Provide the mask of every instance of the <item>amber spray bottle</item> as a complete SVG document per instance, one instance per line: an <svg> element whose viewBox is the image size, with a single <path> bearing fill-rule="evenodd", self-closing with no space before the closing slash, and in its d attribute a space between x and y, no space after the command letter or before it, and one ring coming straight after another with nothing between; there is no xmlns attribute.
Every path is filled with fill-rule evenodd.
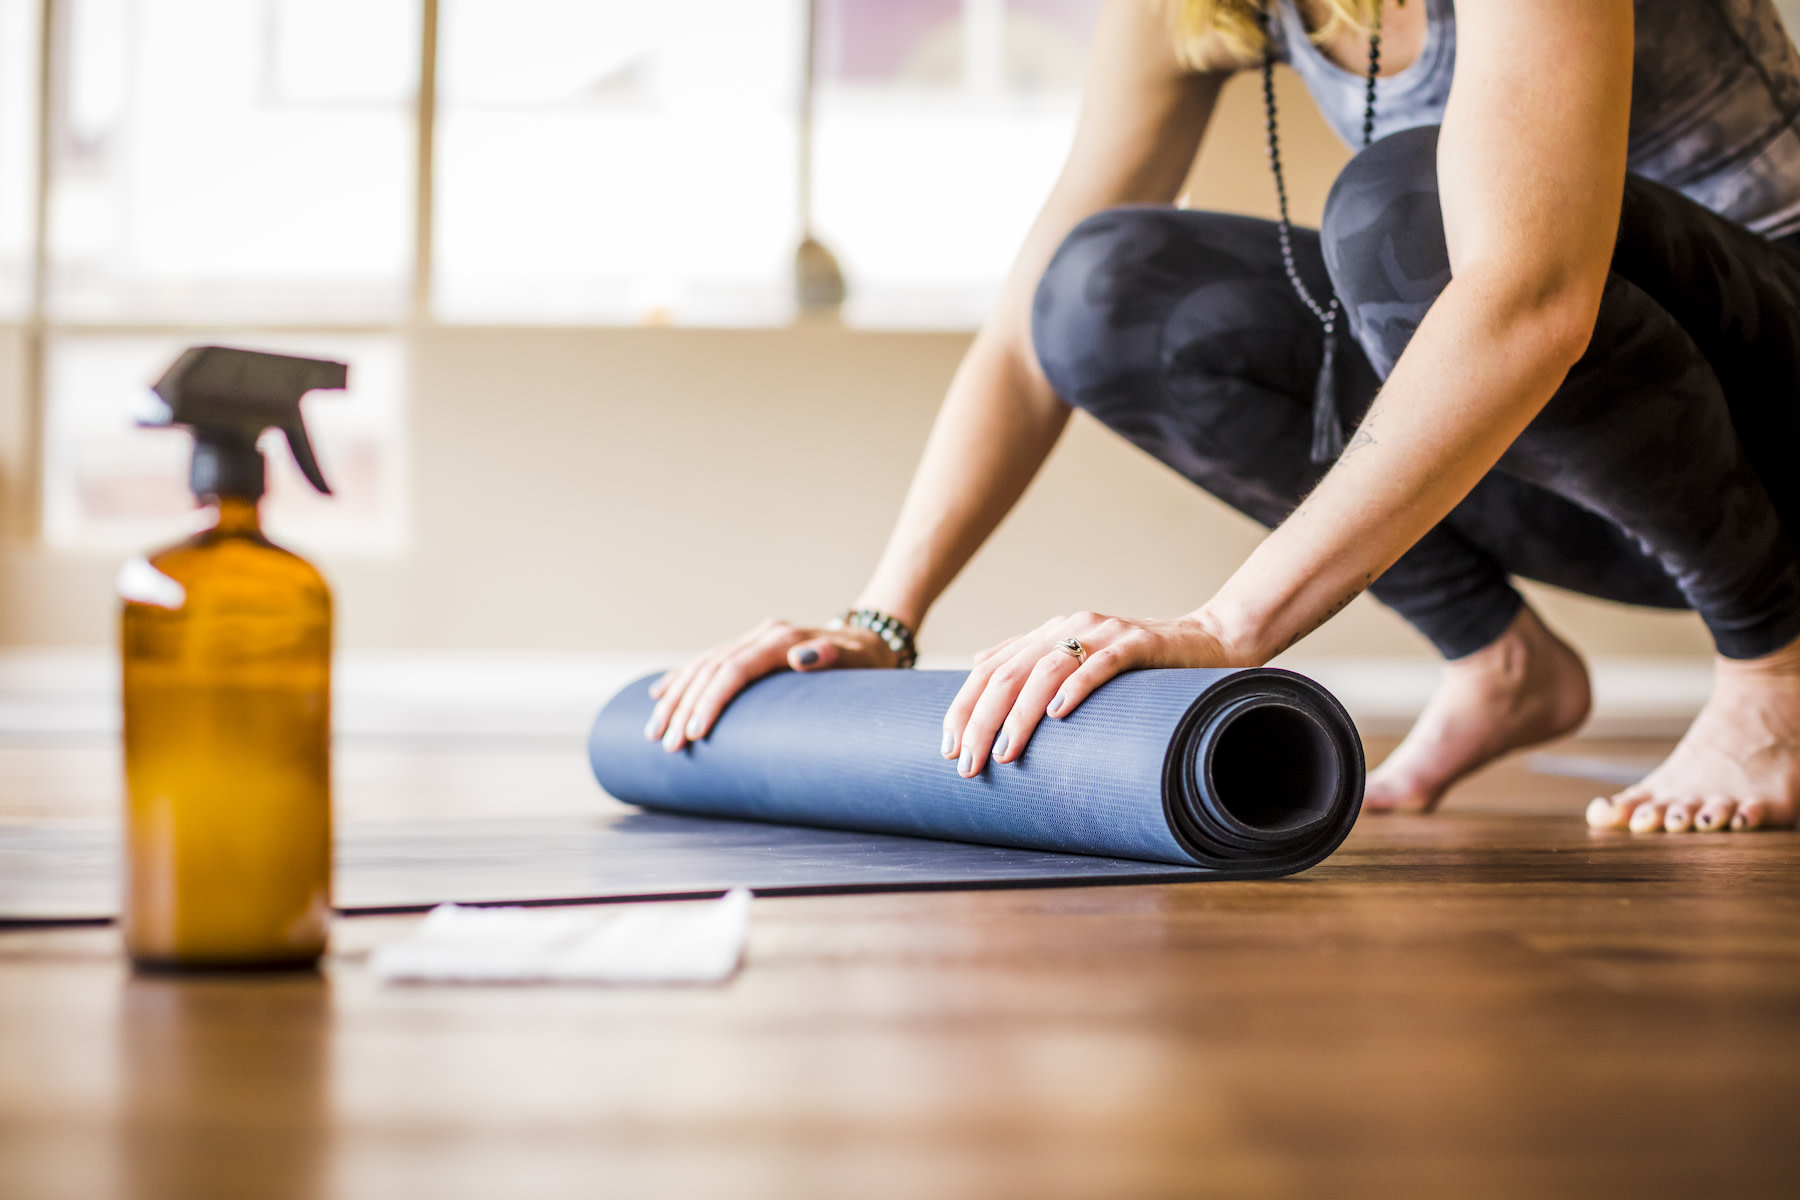
<svg viewBox="0 0 1800 1200"><path fill-rule="evenodd" d="M300 398L311 389L343 389L348 369L340 363L211 346L187 349L152 389L162 404L145 425L190 427L195 440L190 481L197 500L217 511L212 527L151 557L129 561L120 575L126 785L124 939L129 954L139 965L161 967L302 966L316 962L326 946L331 874L330 739L331 596L315 567L263 537L258 510L266 473L256 440L270 426L282 431L305 478L328 495L301 418Z"/></svg>

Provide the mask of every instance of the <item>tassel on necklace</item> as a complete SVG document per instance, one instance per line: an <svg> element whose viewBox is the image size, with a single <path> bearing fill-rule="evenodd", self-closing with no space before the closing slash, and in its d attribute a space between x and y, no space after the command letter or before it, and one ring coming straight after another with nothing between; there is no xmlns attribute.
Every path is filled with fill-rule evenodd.
<svg viewBox="0 0 1800 1200"><path fill-rule="evenodd" d="M1336 398L1336 350L1337 336L1333 327L1327 326L1324 331L1323 352L1315 385L1312 416L1311 461L1316 464L1332 463L1341 453L1345 444L1345 435Z"/></svg>

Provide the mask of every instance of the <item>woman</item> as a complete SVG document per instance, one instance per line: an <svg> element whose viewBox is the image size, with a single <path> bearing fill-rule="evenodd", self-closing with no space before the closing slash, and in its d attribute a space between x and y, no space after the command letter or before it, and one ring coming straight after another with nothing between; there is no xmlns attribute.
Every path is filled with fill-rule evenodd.
<svg viewBox="0 0 1800 1200"><path fill-rule="evenodd" d="M1589 807L1591 825L1677 832L1794 825L1800 789L1800 512L1800 248L1778 244L1800 227L1800 62L1768 0L1457 0L1175 0L1111 0L1100 18L1082 118L1068 163L1026 241L996 309L956 375L887 549L849 619L828 630L772 622L669 673L647 733L672 750L705 735L734 692L770 670L907 665L925 611L1014 504L1078 406L1274 531L1210 601L1176 619L1064 616L985 651L945 719L943 752L967 778L1020 757L1041 719L1064 717L1111 675L1134 668L1245 666L1267 662L1368 589L1419 628L1449 660L1443 684L1410 736L1369 779L1367 807L1430 809L1456 779L1503 753L1574 729L1590 706L1585 667L1507 582L1517 574L1623 602L1698 610L1717 646L1715 694L1670 758L1641 784ZM1319 234L1265 221L1170 209L1227 76L1288 59L1341 134L1374 138L1336 181Z"/></svg>

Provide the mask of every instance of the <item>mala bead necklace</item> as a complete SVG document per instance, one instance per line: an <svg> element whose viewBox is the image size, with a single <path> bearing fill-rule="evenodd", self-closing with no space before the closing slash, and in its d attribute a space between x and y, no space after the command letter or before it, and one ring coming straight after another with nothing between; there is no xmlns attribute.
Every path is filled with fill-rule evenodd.
<svg viewBox="0 0 1800 1200"><path fill-rule="evenodd" d="M1266 120L1267 150L1277 194L1279 215L1277 226L1284 271L1298 297L1320 322L1323 329L1323 351L1314 393L1310 458L1316 465L1334 461L1344 448L1345 436L1336 400L1336 344L1341 305L1335 295L1322 307L1299 276L1293 256L1287 194L1279 151L1273 76L1275 62L1270 11L1280 0L1267 0L1260 14L1264 37L1262 76ZM1374 128L1382 23L1382 1L1377 0L1370 30L1362 145L1365 149L1371 144Z"/></svg>

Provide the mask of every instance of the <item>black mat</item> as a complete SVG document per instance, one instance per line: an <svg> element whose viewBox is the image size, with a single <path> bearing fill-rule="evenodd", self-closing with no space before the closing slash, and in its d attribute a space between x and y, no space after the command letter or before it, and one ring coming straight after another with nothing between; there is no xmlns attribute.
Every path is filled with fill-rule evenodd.
<svg viewBox="0 0 1800 1200"><path fill-rule="evenodd" d="M350 826L339 837L334 893L339 910L346 914L421 911L439 903L557 903L708 895L741 885L765 895L971 887L1186 881L1208 876L1205 870L1120 859L642 812L610 817L466 821ZM118 909L118 834L102 829L0 826L0 924L109 920Z"/></svg>

